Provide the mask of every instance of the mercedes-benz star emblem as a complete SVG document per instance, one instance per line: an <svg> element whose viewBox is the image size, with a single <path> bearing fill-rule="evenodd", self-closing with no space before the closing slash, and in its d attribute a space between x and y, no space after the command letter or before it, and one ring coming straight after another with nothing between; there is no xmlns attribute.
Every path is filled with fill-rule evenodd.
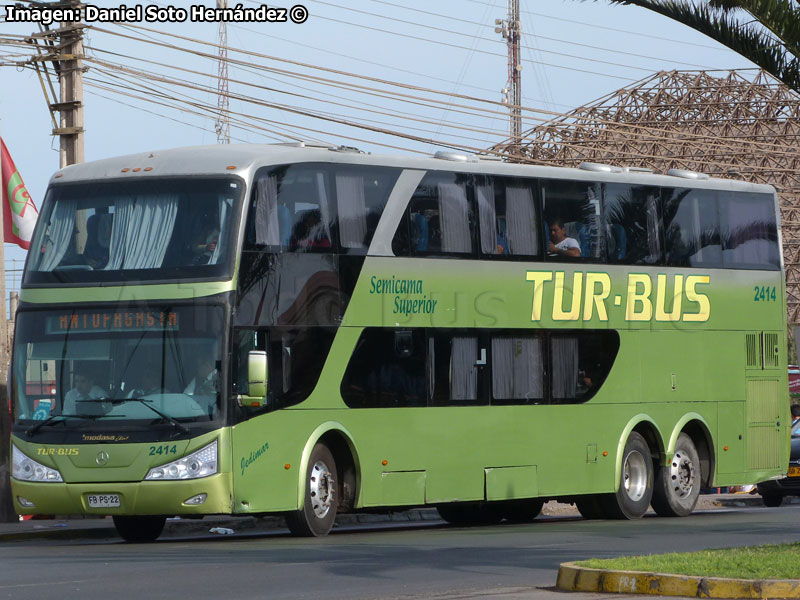
<svg viewBox="0 0 800 600"><path fill-rule="evenodd" d="M103 451L100 451L97 455L95 461L96 459L96 463L100 466L103 466L107 464L109 460L109 456L107 452Z"/></svg>

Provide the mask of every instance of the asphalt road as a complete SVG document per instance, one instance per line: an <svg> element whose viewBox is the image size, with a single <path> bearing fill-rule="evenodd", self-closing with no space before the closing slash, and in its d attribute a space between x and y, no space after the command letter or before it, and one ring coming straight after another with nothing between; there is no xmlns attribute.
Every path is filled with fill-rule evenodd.
<svg viewBox="0 0 800 600"><path fill-rule="evenodd" d="M528 525L458 528L432 522L413 525L388 524L341 529L324 539L297 539L281 531L264 534L173 538L146 545L132 545L113 540L77 542L46 540L0 544L0 598L113 600L178 598L359 600L366 599L433 599L563 600L570 597L611 599L613 595L565 594L553 590L559 563L586 558L795 541L800 540L800 504L773 509L759 508L720 509L700 512L684 519L645 518L635 522L589 521L571 517L544 518Z"/></svg>

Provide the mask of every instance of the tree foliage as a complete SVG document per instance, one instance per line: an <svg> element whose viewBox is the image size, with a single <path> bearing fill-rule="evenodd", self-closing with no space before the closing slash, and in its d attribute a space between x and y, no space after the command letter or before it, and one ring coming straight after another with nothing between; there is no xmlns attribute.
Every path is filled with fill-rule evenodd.
<svg viewBox="0 0 800 600"><path fill-rule="evenodd" d="M795 91L800 92L800 8L795 0L709 0L705 1L657 0L607 0L614 4L633 5L649 9L686 25L708 36L731 49L767 71Z"/></svg>

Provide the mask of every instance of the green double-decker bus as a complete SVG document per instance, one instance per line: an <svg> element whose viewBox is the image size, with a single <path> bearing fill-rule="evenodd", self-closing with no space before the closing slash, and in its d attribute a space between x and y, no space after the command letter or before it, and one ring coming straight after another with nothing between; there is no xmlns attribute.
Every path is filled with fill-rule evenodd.
<svg viewBox="0 0 800 600"><path fill-rule="evenodd" d="M13 498L19 514L111 514L122 537L133 542L156 539L169 515L283 513L296 535L326 535L340 512L435 505L446 521L466 524L533 520L547 498L574 502L586 518L639 518L651 506L662 517L690 514L703 487L753 483L784 475L789 455L785 293L776 193L772 188L679 171L664 174L592 164L573 169L517 165L442 152L431 158L374 156L349 149L298 145L187 147L64 167L51 180L28 256L16 326L11 378Z"/></svg>

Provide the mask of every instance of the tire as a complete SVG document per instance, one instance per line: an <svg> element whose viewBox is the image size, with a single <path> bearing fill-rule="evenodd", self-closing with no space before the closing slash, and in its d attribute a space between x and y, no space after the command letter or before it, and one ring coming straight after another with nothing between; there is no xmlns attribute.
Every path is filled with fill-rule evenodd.
<svg viewBox="0 0 800 600"><path fill-rule="evenodd" d="M768 507L779 507L783 502L784 497L780 494L773 494L770 493L766 494L762 494L762 500L764 505Z"/></svg>
<svg viewBox="0 0 800 600"><path fill-rule="evenodd" d="M491 525L500 523L503 517L500 507L484 502L476 503L457 503L437 506L437 509L442 519L453 525L465 526L480 525Z"/></svg>
<svg viewBox="0 0 800 600"><path fill-rule="evenodd" d="M331 452L326 445L318 443L313 449L309 458L305 482L304 504L302 508L287 515L287 524L292 534L305 537L319 537L327 535L333 526L338 508L337 474L335 461Z"/></svg>
<svg viewBox="0 0 800 600"><path fill-rule="evenodd" d="M113 516L113 522L118 533L126 542L135 543L142 543L151 542L157 539L162 532L165 525L166 516Z"/></svg>
<svg viewBox="0 0 800 600"><path fill-rule="evenodd" d="M602 504L603 498L597 495L588 495L575 500L576 507L584 519L602 519L606 517Z"/></svg>
<svg viewBox="0 0 800 600"><path fill-rule="evenodd" d="M599 502L602 511L607 518L626 519L631 520L640 518L646 513L653 494L654 468L650 450L644 438L638 433L634 431L630 435L625 445L622 460L622 467L619 487L615 493L601 496Z"/></svg>
<svg viewBox="0 0 800 600"><path fill-rule="evenodd" d="M511 500L500 503L498 510L502 518L512 523L528 523L534 520L541 512L544 503L544 499L523 499L521 500Z"/></svg>
<svg viewBox="0 0 800 600"><path fill-rule="evenodd" d="M651 503L653 508L658 515L664 517L682 517L691 514L697 504L701 487L701 477L699 456L692 440L687 434L681 433L678 438L673 458L667 466L660 467L657 474Z"/></svg>

